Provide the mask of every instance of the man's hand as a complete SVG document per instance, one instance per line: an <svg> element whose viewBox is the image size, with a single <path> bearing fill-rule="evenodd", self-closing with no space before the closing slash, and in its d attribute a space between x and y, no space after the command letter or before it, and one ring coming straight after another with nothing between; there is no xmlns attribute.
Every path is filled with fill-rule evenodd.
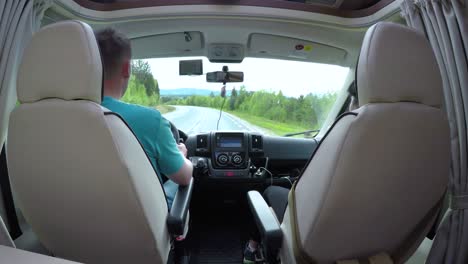
<svg viewBox="0 0 468 264"><path fill-rule="evenodd" d="M178 143L177 146L177 147L181 153L182 153L184 157L187 157L187 150L186 146L182 143Z"/></svg>

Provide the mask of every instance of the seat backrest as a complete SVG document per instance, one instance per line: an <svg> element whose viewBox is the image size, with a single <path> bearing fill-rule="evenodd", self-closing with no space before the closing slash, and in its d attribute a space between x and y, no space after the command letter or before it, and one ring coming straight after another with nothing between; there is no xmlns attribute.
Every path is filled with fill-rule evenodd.
<svg viewBox="0 0 468 264"><path fill-rule="evenodd" d="M57 258L47 256L26 251L0 245L0 263L10 263L33 264L80 264L77 262L73 262Z"/></svg>
<svg viewBox="0 0 468 264"><path fill-rule="evenodd" d="M389 23L378 23L369 29L364 39L357 70L357 82L360 107L338 119L323 139L297 184L294 197L297 210L289 218L288 209L282 226L286 235L283 247L282 258L288 263L294 263L290 223L295 218L298 245L309 258L319 263L329 263L340 260L362 258L384 252L393 257L396 263L402 263L416 248L433 222L428 220L417 234L413 232L443 196L448 182L450 158L448 121L442 107L442 85L439 70L431 48L424 36L401 25Z"/></svg>
<svg viewBox="0 0 468 264"><path fill-rule="evenodd" d="M16 247L12 239L4 222L2 218L0 216L0 246Z"/></svg>
<svg viewBox="0 0 468 264"><path fill-rule="evenodd" d="M46 26L34 35L24 54L19 70L17 85L18 98L21 104L15 108L10 117L7 147L7 157L12 186L17 195L19 207L45 247L55 256L86 263L166 263L170 247L169 236L166 228L167 206L163 189L143 149L131 131L120 118L100 106L102 89L102 68L99 50L93 31L88 25L77 21L66 21Z"/></svg>

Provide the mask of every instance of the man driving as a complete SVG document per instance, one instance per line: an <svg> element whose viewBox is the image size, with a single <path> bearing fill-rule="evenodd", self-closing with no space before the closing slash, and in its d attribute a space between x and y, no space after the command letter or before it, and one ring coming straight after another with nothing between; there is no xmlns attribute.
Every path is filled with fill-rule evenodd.
<svg viewBox="0 0 468 264"><path fill-rule="evenodd" d="M165 175L170 179L163 183L169 208L171 208L174 197L177 190L178 184L184 186L189 184L192 177L193 166L191 162L186 158L187 152L185 145L181 143L177 144L171 131L170 124L157 109L126 103L119 100L125 93L131 73L131 47L129 39L122 34L111 28L106 28L95 32L103 63L104 81L102 106L120 115L130 127L143 147L152 164L159 178L163 182L161 175Z"/></svg>

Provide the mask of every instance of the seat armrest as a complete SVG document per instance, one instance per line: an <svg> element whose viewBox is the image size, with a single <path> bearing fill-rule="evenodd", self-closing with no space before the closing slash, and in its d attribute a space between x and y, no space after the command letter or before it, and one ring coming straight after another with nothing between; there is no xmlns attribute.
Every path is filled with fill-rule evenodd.
<svg viewBox="0 0 468 264"><path fill-rule="evenodd" d="M193 188L194 183L192 178L188 186L179 186L177 192L173 201L172 207L169 213L167 220L167 224L170 235L178 236L183 235L186 222L188 215L189 209Z"/></svg>
<svg viewBox="0 0 468 264"><path fill-rule="evenodd" d="M257 191L249 191L247 195L250 208L254 216L260 235L262 239L262 243L264 247L266 255L270 263L273 263L276 258L278 252L281 247L282 243L283 234L279 223L273 212L268 205L261 194Z"/></svg>

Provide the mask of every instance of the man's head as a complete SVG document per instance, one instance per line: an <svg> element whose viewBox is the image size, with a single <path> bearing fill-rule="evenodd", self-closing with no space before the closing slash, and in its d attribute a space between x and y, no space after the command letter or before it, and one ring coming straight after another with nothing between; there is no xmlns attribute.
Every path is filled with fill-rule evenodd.
<svg viewBox="0 0 468 264"><path fill-rule="evenodd" d="M119 99L123 96L126 90L131 72L131 48L130 41L126 36L111 28L105 28L95 32L95 34L100 50L103 63L104 79L104 95L110 96Z"/></svg>

